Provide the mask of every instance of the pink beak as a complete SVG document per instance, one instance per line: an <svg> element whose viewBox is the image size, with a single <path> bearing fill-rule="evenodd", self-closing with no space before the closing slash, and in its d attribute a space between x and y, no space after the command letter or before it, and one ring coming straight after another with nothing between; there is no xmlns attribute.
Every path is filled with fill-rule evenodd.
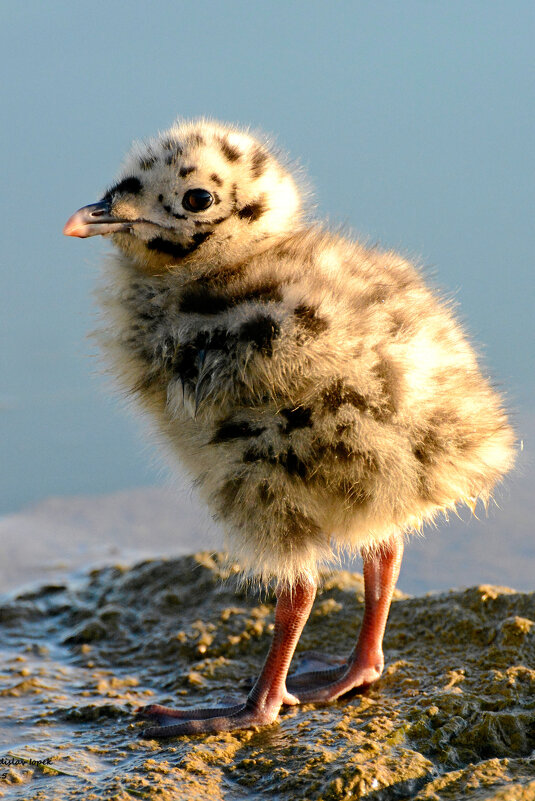
<svg viewBox="0 0 535 801"><path fill-rule="evenodd" d="M109 202L104 200L97 203L82 207L71 216L66 223L63 229L63 233L67 236L71 236L84 238L96 235L103 235L121 231L125 231L131 228L133 221L117 218L112 215Z"/></svg>

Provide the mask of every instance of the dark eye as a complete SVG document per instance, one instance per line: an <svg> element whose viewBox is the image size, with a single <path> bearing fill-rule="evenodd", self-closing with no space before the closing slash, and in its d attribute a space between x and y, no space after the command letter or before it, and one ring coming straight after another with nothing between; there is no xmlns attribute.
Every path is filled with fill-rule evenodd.
<svg viewBox="0 0 535 801"><path fill-rule="evenodd" d="M211 206L214 200L212 194L206 190L199 188L187 190L183 198L182 204L185 209L190 211L197 212L204 210Z"/></svg>

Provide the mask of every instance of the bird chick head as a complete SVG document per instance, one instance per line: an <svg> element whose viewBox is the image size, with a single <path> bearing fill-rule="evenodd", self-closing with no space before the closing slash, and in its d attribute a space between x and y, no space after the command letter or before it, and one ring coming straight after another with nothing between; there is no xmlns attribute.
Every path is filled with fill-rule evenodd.
<svg viewBox="0 0 535 801"><path fill-rule="evenodd" d="M79 209L65 224L64 233L69 236L86 237L98 234L111 237L114 244L131 257L141 270L155 274L185 266L208 265L215 267L238 261L262 249L273 240L295 230L301 220L301 198L292 174L272 155L266 143L234 127L203 120L177 124L147 143L134 145L116 182L108 189L99 202Z"/></svg>

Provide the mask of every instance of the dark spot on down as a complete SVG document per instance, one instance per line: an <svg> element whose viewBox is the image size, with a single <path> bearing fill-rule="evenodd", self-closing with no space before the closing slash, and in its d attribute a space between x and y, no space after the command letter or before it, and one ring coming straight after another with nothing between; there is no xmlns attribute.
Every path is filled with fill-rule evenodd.
<svg viewBox="0 0 535 801"><path fill-rule="evenodd" d="M257 221L267 210L264 199L263 197L246 205L238 211L238 217L241 219L247 219L251 223Z"/></svg>
<svg viewBox="0 0 535 801"><path fill-rule="evenodd" d="M162 311L159 307L155 306L156 307L145 309L143 311L137 314L137 319L144 322L149 324L147 327L149 330L153 330L156 326L151 324L160 322L162 318Z"/></svg>
<svg viewBox="0 0 535 801"><path fill-rule="evenodd" d="M304 329L311 334L319 334L327 330L329 326L327 321L323 318L318 316L317 309L314 308L305 304L302 304L295 308L294 314L299 325Z"/></svg>
<svg viewBox="0 0 535 801"><path fill-rule="evenodd" d="M218 289L200 282L193 283L185 288L179 303L179 311L186 313L193 313L209 315L218 314L245 302L266 302L273 301L278 302L282 300L282 294L279 283L275 281L269 281L259 286L237 290L233 289L228 291L224 289Z"/></svg>
<svg viewBox="0 0 535 801"><path fill-rule="evenodd" d="M268 155L262 148L258 147L254 151L251 162L251 171L253 178L258 178L264 173L266 164L268 160Z"/></svg>
<svg viewBox="0 0 535 801"><path fill-rule="evenodd" d="M258 436L265 431L265 427L252 427L248 422L242 422L226 421L220 424L214 436L211 441L212 445L239 439L244 439Z"/></svg>
<svg viewBox="0 0 535 801"><path fill-rule="evenodd" d="M324 409L334 413L344 404L349 404L361 411L368 414L374 419L380 422L385 422L392 417L396 410L396 373L389 363L382 361L373 368L372 372L379 381L379 393L374 397L366 397L352 388L346 385L341 378L333 381L322 393Z"/></svg>
<svg viewBox="0 0 535 801"><path fill-rule="evenodd" d="M301 406L296 408L286 408L281 410L280 414L286 418L286 422L285 431L288 433L293 430L312 426L311 418L312 414L311 408Z"/></svg>
<svg viewBox="0 0 535 801"><path fill-rule="evenodd" d="M197 233L192 236L192 238L194 242L196 247L197 247L204 243L212 234L212 232L205 232L201 233Z"/></svg>
<svg viewBox="0 0 535 801"><path fill-rule="evenodd" d="M460 421L454 413L447 411L434 413L429 420L427 428L419 431L413 449L414 457L424 465L429 465L437 462L441 454L456 449L462 450L470 447L470 442L465 436L459 436L460 428Z"/></svg>
<svg viewBox="0 0 535 801"><path fill-rule="evenodd" d="M279 458L279 462L289 475L297 476L302 479L306 479L310 471L309 466L298 457L293 448L289 448L286 454L281 454Z"/></svg>
<svg viewBox="0 0 535 801"><path fill-rule="evenodd" d="M220 515L230 514L238 499L238 494L243 484L243 477L233 477L224 482L216 494L218 503L218 507Z"/></svg>
<svg viewBox="0 0 535 801"><path fill-rule="evenodd" d="M164 204L163 207L165 211L173 216L174 218L179 219L187 219L187 216L185 215L174 212L171 206L167 204Z"/></svg>
<svg viewBox="0 0 535 801"><path fill-rule="evenodd" d="M220 313L228 309L231 304L229 296L225 293L200 284L192 284L184 290L179 302L178 308L180 312L187 313L207 314L211 315Z"/></svg>
<svg viewBox="0 0 535 801"><path fill-rule="evenodd" d="M277 321L268 315L260 313L256 315L241 325L238 333L238 337L241 342L247 342L252 344L262 353L266 355L271 356L273 352L273 342L280 332L280 327Z"/></svg>
<svg viewBox="0 0 535 801"><path fill-rule="evenodd" d="M297 509L287 506L286 517L286 524L289 537L292 542L292 547L302 545L306 546L311 540L317 539L320 533L320 528L312 519L306 516Z"/></svg>
<svg viewBox="0 0 535 801"><path fill-rule="evenodd" d="M182 148L178 144L168 140L165 148L168 152L164 162L168 165L176 164L180 159L183 153Z"/></svg>
<svg viewBox="0 0 535 801"><path fill-rule="evenodd" d="M229 142L226 138L222 137L219 141L222 153L229 162L233 162L238 161L241 157L241 152Z"/></svg>
<svg viewBox="0 0 535 801"><path fill-rule="evenodd" d="M271 279L255 287L246 288L241 292L235 294L239 302L267 302L271 301L278 302L282 301L283 297L281 286L276 279Z"/></svg>
<svg viewBox="0 0 535 801"><path fill-rule="evenodd" d="M247 268L246 262L241 263L236 265L230 265L225 267L221 267L214 271L204 276L199 277L198 282L209 286L226 288L226 287L237 279L243 276Z"/></svg>
<svg viewBox="0 0 535 801"><path fill-rule="evenodd" d="M231 334L224 328L219 327L209 331L201 331L196 337L193 343L196 349L201 350L222 350L228 352L229 348L234 344L236 340L235 336Z"/></svg>
<svg viewBox="0 0 535 801"><path fill-rule="evenodd" d="M397 411L400 388L398 372L390 361L383 359L375 365L372 372L379 382L381 397L375 413L376 419L385 420L392 416Z"/></svg>
<svg viewBox="0 0 535 801"><path fill-rule="evenodd" d="M334 413L344 404L349 404L363 412L370 410L370 406L365 397L351 388L344 384L343 379L336 379L322 392L323 405L324 409Z"/></svg>
<svg viewBox="0 0 535 801"><path fill-rule="evenodd" d="M363 451L341 440L338 440L327 444L316 444L313 449L313 456L315 465L325 461L331 465L333 461L346 463L348 467L353 467L357 465L365 470L368 474L377 473L379 469L379 463L374 453L370 451Z"/></svg>
<svg viewBox="0 0 535 801"><path fill-rule="evenodd" d="M168 138L163 140L161 144L163 149L170 151L174 151L179 154L182 154L182 149L178 143L179 141Z"/></svg>
<svg viewBox="0 0 535 801"><path fill-rule="evenodd" d="M221 186L223 185L223 181L221 179L216 173L211 173L210 178L217 186Z"/></svg>
<svg viewBox="0 0 535 801"><path fill-rule="evenodd" d="M301 459L297 455L291 446L286 452L275 455L270 449L267 452L259 450L256 446L251 446L245 452L243 456L244 463L250 463L259 462L273 466L279 466L283 468L288 475L305 480L310 475L310 467Z"/></svg>
<svg viewBox="0 0 535 801"><path fill-rule="evenodd" d="M399 312L393 312L391 315L391 322L389 331L390 335L395 336L402 330L408 330L410 327L412 322L408 316L404 315Z"/></svg>
<svg viewBox="0 0 535 801"><path fill-rule="evenodd" d="M143 186L139 178L132 176L122 180L107 191L105 195L105 199L109 199L116 194L138 194L142 192Z"/></svg>
<svg viewBox="0 0 535 801"><path fill-rule="evenodd" d="M391 293L392 289L388 284L377 283L373 287L359 299L367 304L384 303Z"/></svg>
<svg viewBox="0 0 535 801"><path fill-rule="evenodd" d="M182 258L190 252L189 249L177 243L172 242L161 237L156 237L147 242L146 246L148 250L170 255L178 258Z"/></svg>
<svg viewBox="0 0 535 801"><path fill-rule="evenodd" d="M146 246L148 250L170 255L176 258L182 258L194 252L211 234L211 232L193 234L191 245L183 245L167 240L162 237L157 237L149 241Z"/></svg>
<svg viewBox="0 0 535 801"><path fill-rule="evenodd" d="M189 167L182 167L179 171L179 176L183 178L192 173L196 171L196 169L193 165Z"/></svg>
<svg viewBox="0 0 535 801"><path fill-rule="evenodd" d="M437 446L436 438L434 432L429 432L421 438L418 444L413 447L413 453L416 459L423 464L431 464L435 462L437 454L440 450Z"/></svg>
<svg viewBox="0 0 535 801"><path fill-rule="evenodd" d="M144 171L147 171L151 169L157 161L156 156L148 156L140 159L139 164L140 168Z"/></svg>
<svg viewBox="0 0 535 801"><path fill-rule="evenodd" d="M197 374L197 363L198 349L191 344L187 344L179 347L173 360L171 366L173 373L180 377L184 381L193 380Z"/></svg>

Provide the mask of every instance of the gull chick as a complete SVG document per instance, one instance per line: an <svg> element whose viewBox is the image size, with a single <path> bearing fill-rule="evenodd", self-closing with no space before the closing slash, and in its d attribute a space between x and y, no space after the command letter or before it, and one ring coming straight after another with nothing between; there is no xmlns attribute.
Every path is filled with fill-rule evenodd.
<svg viewBox="0 0 535 801"><path fill-rule="evenodd" d="M233 707L181 710L152 705L138 712L155 723L145 734L158 737L237 729L274 722L283 704L330 701L378 680L384 665L382 642L392 595L399 572L405 536L442 512L488 500L496 484L514 463L514 438L500 398L480 371L475 355L448 304L428 288L414 266L397 253L368 247L307 220L298 178L266 140L229 125L200 120L179 123L147 143L135 145L117 180L97 203L81 208L68 220L63 233L79 238L100 234L110 238L115 251L106 264L100 295L107 323L99 335L103 351L120 385L154 421L159 441L189 470L207 504L226 528L228 549L247 574L277 585L274 637L264 666L246 701ZM343 550L362 553L366 609L356 645L344 663L288 677L291 659L315 598L319 567Z"/></svg>

